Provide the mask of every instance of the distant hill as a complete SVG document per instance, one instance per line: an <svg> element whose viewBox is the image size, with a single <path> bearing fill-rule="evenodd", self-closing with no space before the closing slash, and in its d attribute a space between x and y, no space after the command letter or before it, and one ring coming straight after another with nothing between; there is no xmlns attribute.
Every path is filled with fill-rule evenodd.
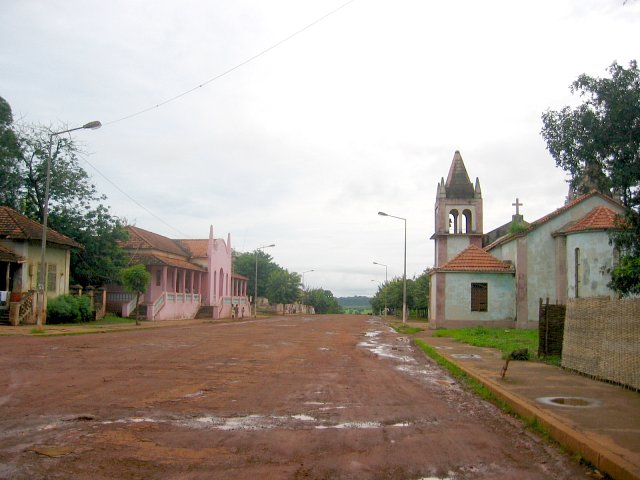
<svg viewBox="0 0 640 480"><path fill-rule="evenodd" d="M370 309L371 307L370 301L372 297L360 296L353 296L351 297L337 297L336 299L339 305L345 308L365 308Z"/></svg>

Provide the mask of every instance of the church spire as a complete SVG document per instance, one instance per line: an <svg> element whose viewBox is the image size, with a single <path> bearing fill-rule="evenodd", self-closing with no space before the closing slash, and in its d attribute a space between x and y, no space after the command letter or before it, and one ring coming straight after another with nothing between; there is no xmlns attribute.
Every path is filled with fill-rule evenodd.
<svg viewBox="0 0 640 480"><path fill-rule="evenodd" d="M475 198L475 190L473 185L470 180L460 152L456 150L453 158L445 186L447 198Z"/></svg>

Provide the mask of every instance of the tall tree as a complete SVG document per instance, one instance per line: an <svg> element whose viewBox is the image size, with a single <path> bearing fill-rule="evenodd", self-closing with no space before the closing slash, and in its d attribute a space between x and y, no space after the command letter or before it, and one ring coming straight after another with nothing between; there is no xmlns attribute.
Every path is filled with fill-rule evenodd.
<svg viewBox="0 0 640 480"><path fill-rule="evenodd" d="M18 139L13 126L13 117L11 108L4 98L0 97L0 204L16 208L18 205L20 185L21 184L20 173L18 167L18 160L20 156L20 147Z"/></svg>
<svg viewBox="0 0 640 480"><path fill-rule="evenodd" d="M147 289L151 279L151 274L147 271L145 266L141 264L137 264L126 268L122 270L121 275L122 281L125 288L128 291L136 294L136 301L135 314L136 324L139 324L139 307L142 297Z"/></svg>
<svg viewBox="0 0 640 480"><path fill-rule="evenodd" d="M49 224L56 230L74 239L85 247L81 250L72 250L71 254L70 269L71 275L70 282L74 284L97 286L121 282L121 270L127 266L128 257L120 246L120 242L124 241L128 238L128 234L121 220L111 215L108 209L101 204L88 211L81 211L62 207L49 217Z"/></svg>
<svg viewBox="0 0 640 480"><path fill-rule="evenodd" d="M337 300L331 291L320 288L315 288L309 290L304 293L304 303L314 307L315 313L320 314L342 313L342 309Z"/></svg>
<svg viewBox="0 0 640 480"><path fill-rule="evenodd" d="M248 291L249 295L253 295L255 290L255 281L256 255L257 253L258 275L258 297L266 297L267 282L272 272L281 269L273 260L272 256L262 250L258 250L251 252L233 252L233 272L244 276L248 278Z"/></svg>
<svg viewBox="0 0 640 480"><path fill-rule="evenodd" d="M301 290L301 279L300 275L294 272L289 272L284 269L278 269L271 273L267 281L266 296L271 304L291 304L298 300Z"/></svg>
<svg viewBox="0 0 640 480"><path fill-rule="evenodd" d="M625 217L621 222L621 230L612 233L611 238L621 255L619 265L613 268L611 287L623 295L640 292L640 73L636 61L630 61L628 70L614 62L608 69L611 78L597 78L582 74L571 86L572 93L578 93L583 99L583 103L574 108L567 106L558 111L549 110L542 114L543 128L541 133L556 164L571 175L571 188L579 194L594 187L604 193L612 193L620 197L626 208Z"/></svg>
<svg viewBox="0 0 640 480"><path fill-rule="evenodd" d="M117 242L126 238L122 223L118 218L111 215L107 207L102 204L106 197L99 194L86 171L81 167L79 158L82 151L69 135L55 136L50 146L52 128L29 124L14 125L10 105L0 97L0 205L10 206L36 221L43 222L45 198L46 166L51 151L51 168L49 198L49 225L56 230L74 239L84 246L84 250L72 252L70 269L72 282L84 285L99 285L118 281L120 269L126 265L124 254Z"/></svg>
<svg viewBox="0 0 640 480"><path fill-rule="evenodd" d="M55 136L51 144L49 202L49 210L52 215L61 209L72 210L90 209L95 203L105 200L105 196L99 195L88 174L80 165L79 160L82 151L70 136ZM20 193L23 213L33 219L42 222L44 214L46 174L46 167L49 155L51 129L40 125L21 125L17 130L22 152L17 166L22 178Z"/></svg>

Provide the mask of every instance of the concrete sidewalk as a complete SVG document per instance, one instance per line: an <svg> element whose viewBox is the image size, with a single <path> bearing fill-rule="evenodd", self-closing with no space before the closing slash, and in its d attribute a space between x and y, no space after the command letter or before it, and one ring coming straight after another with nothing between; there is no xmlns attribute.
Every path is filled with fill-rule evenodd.
<svg viewBox="0 0 640 480"><path fill-rule="evenodd" d="M601 471L617 480L640 479L640 394L617 386L602 382L543 363L527 361L511 361L505 378L500 378L505 361L501 357L501 352L495 349L470 346L448 338L431 336L431 332L427 331L412 336L421 339L434 348L442 356L482 383L498 398L506 402L520 415L528 419L537 419L539 424L549 432L550 436L570 451L580 455Z"/></svg>

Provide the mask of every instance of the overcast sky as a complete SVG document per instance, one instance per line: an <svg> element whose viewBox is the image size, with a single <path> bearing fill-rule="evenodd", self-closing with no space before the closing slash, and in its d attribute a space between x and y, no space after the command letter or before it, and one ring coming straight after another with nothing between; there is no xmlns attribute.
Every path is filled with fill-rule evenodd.
<svg viewBox="0 0 640 480"><path fill-rule="evenodd" d="M386 272L371 262L388 264L389 278L403 275L403 221L377 216L379 210L407 219L407 275L412 278L433 265L434 204L438 180L446 176L455 150L460 150L472 181L479 176L483 194L485 232L510 220L518 196L526 220L532 221L562 205L567 192L566 175L556 167L540 135L542 112L578 102L568 88L581 72L603 77L614 60L623 65L639 57L640 2L619 0L457 1L401 0L193 0L185 1L3 0L0 12L0 92L21 121L73 127L98 119L105 125L100 130L73 132L88 153L84 165L114 213L139 227L174 238L207 238L210 224L219 238L231 233L232 247L245 252L273 242L277 246L267 250L282 267L305 274L306 286L329 288L336 296L372 295ZM195 88L238 65L235 70L174 101L131 118L117 121ZM309 28L277 45L310 24Z"/></svg>

